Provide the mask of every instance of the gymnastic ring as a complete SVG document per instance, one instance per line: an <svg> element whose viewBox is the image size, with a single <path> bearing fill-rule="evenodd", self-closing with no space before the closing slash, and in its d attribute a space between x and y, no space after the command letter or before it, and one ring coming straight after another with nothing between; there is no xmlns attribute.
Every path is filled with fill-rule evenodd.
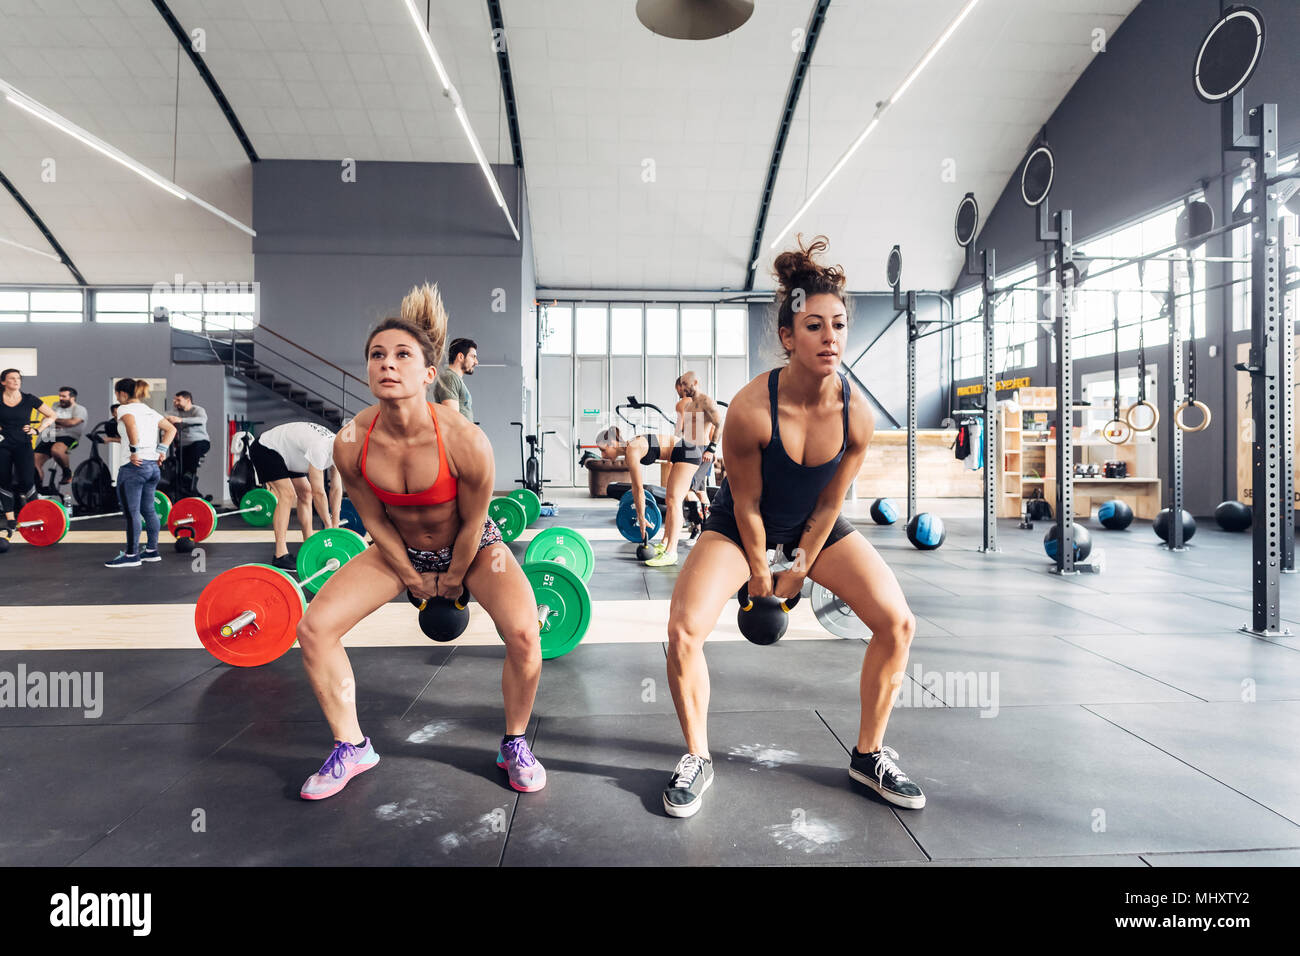
<svg viewBox="0 0 1300 956"><path fill-rule="evenodd" d="M1154 428L1160 422L1160 414L1159 410L1156 406L1149 402L1142 400L1129 407L1126 411L1125 415L1125 419L1127 423L1134 432L1145 432ZM1133 411L1141 407L1149 408L1152 416L1151 422L1144 426L1139 426L1132 421L1132 415Z"/></svg>
<svg viewBox="0 0 1300 956"><path fill-rule="evenodd" d="M1107 422L1102 428L1102 434L1105 439L1113 445L1120 445L1128 442L1132 436L1134 431L1128 423L1122 419L1114 419ZM1111 426L1119 426L1118 434L1123 437L1118 438L1112 437L1111 430Z"/></svg>
<svg viewBox="0 0 1300 956"><path fill-rule="evenodd" d="M1175 416L1175 423L1180 430L1186 432L1198 432L1208 427L1212 419L1211 411L1204 403L1198 400L1185 401L1178 406ZM1203 415L1203 421L1195 427L1189 427L1183 424L1183 416L1188 407L1194 407L1199 409Z"/></svg>

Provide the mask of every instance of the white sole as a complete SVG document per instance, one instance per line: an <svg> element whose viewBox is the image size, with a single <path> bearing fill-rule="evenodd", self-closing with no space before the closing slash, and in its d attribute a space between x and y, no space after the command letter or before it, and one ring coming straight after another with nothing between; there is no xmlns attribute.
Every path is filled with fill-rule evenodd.
<svg viewBox="0 0 1300 956"><path fill-rule="evenodd" d="M700 810L703 800L703 794L708 790L712 783L712 776L706 780L697 799L690 805L683 807L669 804L666 794L663 799L664 808L667 815L677 818L690 818Z"/></svg>
<svg viewBox="0 0 1300 956"><path fill-rule="evenodd" d="M881 787L877 780L850 767L849 772L851 778L875 791L884 799L894 805L910 809L919 809L925 807L926 799L924 795L917 797L904 797L890 792Z"/></svg>

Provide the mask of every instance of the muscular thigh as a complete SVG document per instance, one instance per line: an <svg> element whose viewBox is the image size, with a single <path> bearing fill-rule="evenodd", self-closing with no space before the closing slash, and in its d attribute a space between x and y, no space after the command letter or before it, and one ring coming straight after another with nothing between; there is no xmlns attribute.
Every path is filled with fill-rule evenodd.
<svg viewBox="0 0 1300 956"><path fill-rule="evenodd" d="M371 546L342 566L323 586L310 603L304 619L317 631L341 637L358 623L404 590L401 579L389 565L377 548Z"/></svg>
<svg viewBox="0 0 1300 956"><path fill-rule="evenodd" d="M705 531L698 539L677 577L670 606L670 621L685 627L688 633L705 635L713 630L727 602L750 577L748 564L739 545L717 531Z"/></svg>
<svg viewBox="0 0 1300 956"><path fill-rule="evenodd" d="M465 577L465 586L499 629L537 627L536 603L531 586L510 549L504 543L498 542L479 550Z"/></svg>
<svg viewBox="0 0 1300 956"><path fill-rule="evenodd" d="M813 581L824 586L848 603L856 616L874 632L885 628L899 617L908 613L906 599L894 574L873 546L858 532L846 536L821 552L808 573Z"/></svg>

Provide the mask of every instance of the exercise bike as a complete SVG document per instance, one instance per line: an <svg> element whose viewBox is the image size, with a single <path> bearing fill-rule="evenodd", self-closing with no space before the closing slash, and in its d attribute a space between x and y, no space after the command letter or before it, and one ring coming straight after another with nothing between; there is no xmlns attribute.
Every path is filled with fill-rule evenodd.
<svg viewBox="0 0 1300 956"><path fill-rule="evenodd" d="M540 432L540 434L525 435L523 422L513 422L509 424L520 427L520 453L522 478L514 481L542 498L543 485L552 480L542 478L544 459L544 439L546 435L556 434L554 430ZM526 459L524 455L524 441L528 443L529 453Z"/></svg>

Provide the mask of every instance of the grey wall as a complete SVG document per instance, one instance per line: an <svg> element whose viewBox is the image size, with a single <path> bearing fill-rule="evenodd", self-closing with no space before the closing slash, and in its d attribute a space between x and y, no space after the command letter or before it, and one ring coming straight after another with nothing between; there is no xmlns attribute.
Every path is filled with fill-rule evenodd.
<svg viewBox="0 0 1300 956"><path fill-rule="evenodd" d="M88 323L76 325L26 324L0 327L0 347L38 349L38 375L24 377L24 390L39 395L54 394L60 386L68 385L78 389L78 400L87 410L87 429L110 416L112 379L123 376L166 377L169 394L183 388L192 391L195 402L207 410L212 447L199 472L199 489L217 500L224 496L225 402L222 367L171 363L171 328L168 324L128 325L103 325ZM89 444L84 442L72 452L71 460L74 468L89 457ZM110 461L109 456L101 449L101 456Z"/></svg>
<svg viewBox="0 0 1300 956"><path fill-rule="evenodd" d="M1219 0L1143 0L1075 84L1046 125L1046 133L1058 161L1050 208L1071 210L1076 242L1143 216L1198 189L1200 179L1240 165L1243 154L1222 152L1218 108L1202 103L1192 91L1191 68L1202 37L1219 14ZM1238 342L1249 339L1249 333L1232 333L1228 299L1222 289L1207 294L1207 337L1198 341L1198 398L1210 405L1216 418L1209 430L1185 436L1185 506L1198 516L1211 513L1218 501L1235 496L1236 375L1230 372ZM1300 138L1300 4L1292 0L1252 0L1266 20L1266 46L1260 67L1246 89L1247 107L1268 101L1278 103L1281 142L1292 151ZM1042 252L1035 239L1036 214L1019 200L1018 171L987 215L976 246L996 249L1000 272L1009 271ZM1053 385L1046 331L1039 338L1039 365L1029 371L1035 385ZM1206 191L1219 223L1225 222L1229 183L1220 180ZM1076 361L1076 376L1111 368L1111 355ZM1168 482L1166 455L1173 415L1163 414L1161 478ZM1208 255L1230 255L1228 237L1207 243ZM1206 276L1210 285L1227 279L1226 266L1210 265ZM1167 379L1165 350L1158 343L1161 382ZM1123 367L1136 366L1136 352L1120 353ZM1206 350L1213 344L1220 354L1211 360ZM989 197L977 197L987 210ZM956 287L973 284L965 278Z"/></svg>
<svg viewBox="0 0 1300 956"><path fill-rule="evenodd" d="M344 182L338 162L264 161L254 166L254 269L260 287L261 323L365 379L364 346L367 331L385 316L396 313L403 295L415 284L437 281L450 315L449 339L465 335L477 341L481 366L468 381L476 417L497 451L497 489L511 488L519 469L517 431L507 423L519 419L523 398L524 313L531 308L531 277L524 274L525 247L513 237L477 166L458 164L359 163L355 182ZM521 179L514 166L495 166L495 171L516 223L520 224Z"/></svg>
<svg viewBox="0 0 1300 956"><path fill-rule="evenodd" d="M848 347L844 361L875 399L876 429L895 428L889 416L896 420L899 427L906 427L906 316L899 316L896 321L891 294L860 294L851 296ZM919 340L917 354L917 405L918 427L937 428L947 413L949 376L948 341L946 335L936 334ZM772 303L751 303L749 307L749 374L752 379L763 371L786 363L776 333L776 306ZM924 322L948 316L948 306L935 294L918 295L918 318Z"/></svg>

